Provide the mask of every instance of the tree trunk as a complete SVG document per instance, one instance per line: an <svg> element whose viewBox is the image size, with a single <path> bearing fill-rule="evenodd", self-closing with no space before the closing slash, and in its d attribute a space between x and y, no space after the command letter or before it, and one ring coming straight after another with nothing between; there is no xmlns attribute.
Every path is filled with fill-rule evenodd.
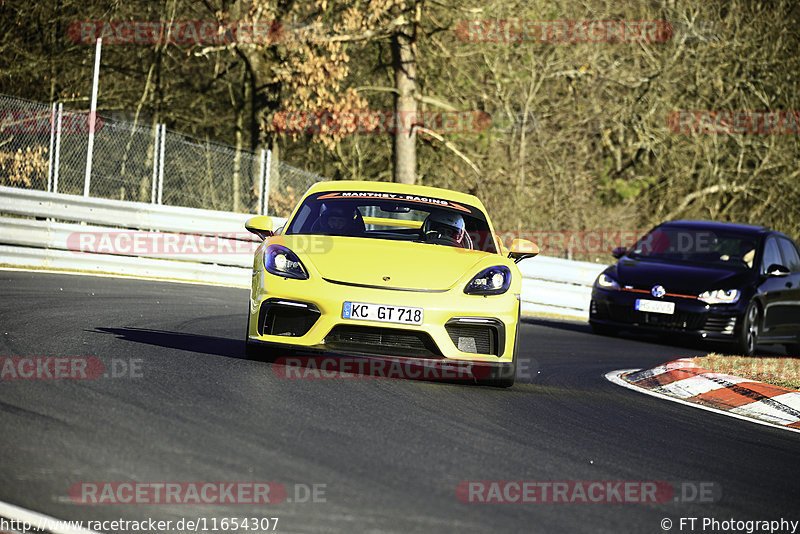
<svg viewBox="0 0 800 534"><path fill-rule="evenodd" d="M393 63L397 93L395 100L395 109L398 128L394 135L394 182L414 184L416 180L416 132L413 126L416 122L417 105L416 94L416 65L413 27L410 23L401 27L392 39L392 47Z"/></svg>
<svg viewBox="0 0 800 534"><path fill-rule="evenodd" d="M241 162L244 142L245 115L246 113L247 100L249 96L247 88L247 70L243 68L242 83L242 98L236 107L236 121L235 130L236 150L234 158L234 164L232 180L232 186L233 212L242 212L241 192L242 188L241 172L242 168Z"/></svg>
<svg viewBox="0 0 800 534"><path fill-rule="evenodd" d="M237 119L237 125L235 134L236 142L236 149L234 157L234 161L232 179L232 196L233 212L241 212L241 164L243 143L242 126L241 119L242 113L239 111Z"/></svg>

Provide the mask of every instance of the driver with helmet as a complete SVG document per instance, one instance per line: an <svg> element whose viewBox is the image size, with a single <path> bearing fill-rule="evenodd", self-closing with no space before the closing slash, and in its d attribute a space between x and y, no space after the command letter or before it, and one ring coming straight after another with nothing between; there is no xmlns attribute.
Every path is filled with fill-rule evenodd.
<svg viewBox="0 0 800 534"><path fill-rule="evenodd" d="M325 206L324 210L316 221L312 225L311 231L329 235L343 235L356 236L364 233L365 227L363 219L357 209L338 206Z"/></svg>
<svg viewBox="0 0 800 534"><path fill-rule="evenodd" d="M471 241L466 231L464 219L460 214L442 211L436 211L429 214L423 223L422 230L424 240L429 243L441 244L465 248L471 248Z"/></svg>

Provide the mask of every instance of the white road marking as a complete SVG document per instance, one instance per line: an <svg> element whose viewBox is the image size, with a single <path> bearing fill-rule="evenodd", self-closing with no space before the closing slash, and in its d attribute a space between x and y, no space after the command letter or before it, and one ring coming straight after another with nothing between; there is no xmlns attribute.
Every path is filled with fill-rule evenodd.
<svg viewBox="0 0 800 534"><path fill-rule="evenodd" d="M22 267L5 267L0 267L0 271L24 272L37 273L55 274L77 276L86 276L106 278L128 279L150 281L175 283L233 288L246 289L250 287L249 285L239 285L199 281L165 278L147 277L143 276L119 274L86 272L62 270L50 269L30 269Z"/></svg>
<svg viewBox="0 0 800 534"><path fill-rule="evenodd" d="M53 534L100 534L90 530L69 525L70 521L61 520L33 511L0 501L0 517L15 521L19 523L29 524L33 528L40 529Z"/></svg>

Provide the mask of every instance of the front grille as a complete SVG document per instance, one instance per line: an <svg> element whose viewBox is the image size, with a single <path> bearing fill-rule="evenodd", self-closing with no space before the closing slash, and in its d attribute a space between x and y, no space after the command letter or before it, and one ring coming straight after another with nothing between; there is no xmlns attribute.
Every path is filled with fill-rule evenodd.
<svg viewBox="0 0 800 534"><path fill-rule="evenodd" d="M679 311L671 315L646 312L635 310L631 304L622 305L610 304L607 308L603 306L597 306L597 312L593 317L603 320L610 320L616 322L661 328L673 330L699 330L705 322L705 314Z"/></svg>
<svg viewBox="0 0 800 534"><path fill-rule="evenodd" d="M312 305L276 300L268 300L262 303L259 315L259 334L280 336L297 337L305 335L319 318L320 314L319 310Z"/></svg>
<svg viewBox="0 0 800 534"><path fill-rule="evenodd" d="M466 325L460 324L447 324L445 328L447 332L454 344L460 351L477 354L498 355L498 339L497 330L491 326Z"/></svg>
<svg viewBox="0 0 800 534"><path fill-rule="evenodd" d="M643 315L645 324L655 326L662 328L680 330L697 330L703 325L703 314L684 312L677 312L671 315L654 313L642 312L635 312Z"/></svg>
<svg viewBox="0 0 800 534"><path fill-rule="evenodd" d="M347 325L338 325L331 330L324 340L327 349L333 350L395 356L405 356L419 358L434 358L441 357L441 353L436 345L426 332L379 327Z"/></svg>

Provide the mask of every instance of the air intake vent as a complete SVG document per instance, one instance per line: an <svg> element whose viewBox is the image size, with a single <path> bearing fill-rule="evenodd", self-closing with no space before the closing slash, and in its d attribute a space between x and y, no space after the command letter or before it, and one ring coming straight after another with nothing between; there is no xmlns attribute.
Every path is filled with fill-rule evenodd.
<svg viewBox="0 0 800 534"><path fill-rule="evenodd" d="M418 358L436 358L441 357L441 353L436 345L427 333L419 331L375 327L348 325L338 325L332 329L325 339L326 348L338 351L380 355L403 356Z"/></svg>
<svg viewBox="0 0 800 534"><path fill-rule="evenodd" d="M709 316L706 320L704 327L708 332L733 335L736 323L736 316L728 317L719 317Z"/></svg>
<svg viewBox="0 0 800 534"><path fill-rule="evenodd" d="M496 327L487 325L468 325L456 323L446 325L447 332L454 344L460 351L477 354L498 355L498 337Z"/></svg>
<svg viewBox="0 0 800 534"><path fill-rule="evenodd" d="M313 305L288 301L270 299L262 303L259 315L259 334L264 335L270 335L296 337L305 335L319 318L320 314L319 310Z"/></svg>

